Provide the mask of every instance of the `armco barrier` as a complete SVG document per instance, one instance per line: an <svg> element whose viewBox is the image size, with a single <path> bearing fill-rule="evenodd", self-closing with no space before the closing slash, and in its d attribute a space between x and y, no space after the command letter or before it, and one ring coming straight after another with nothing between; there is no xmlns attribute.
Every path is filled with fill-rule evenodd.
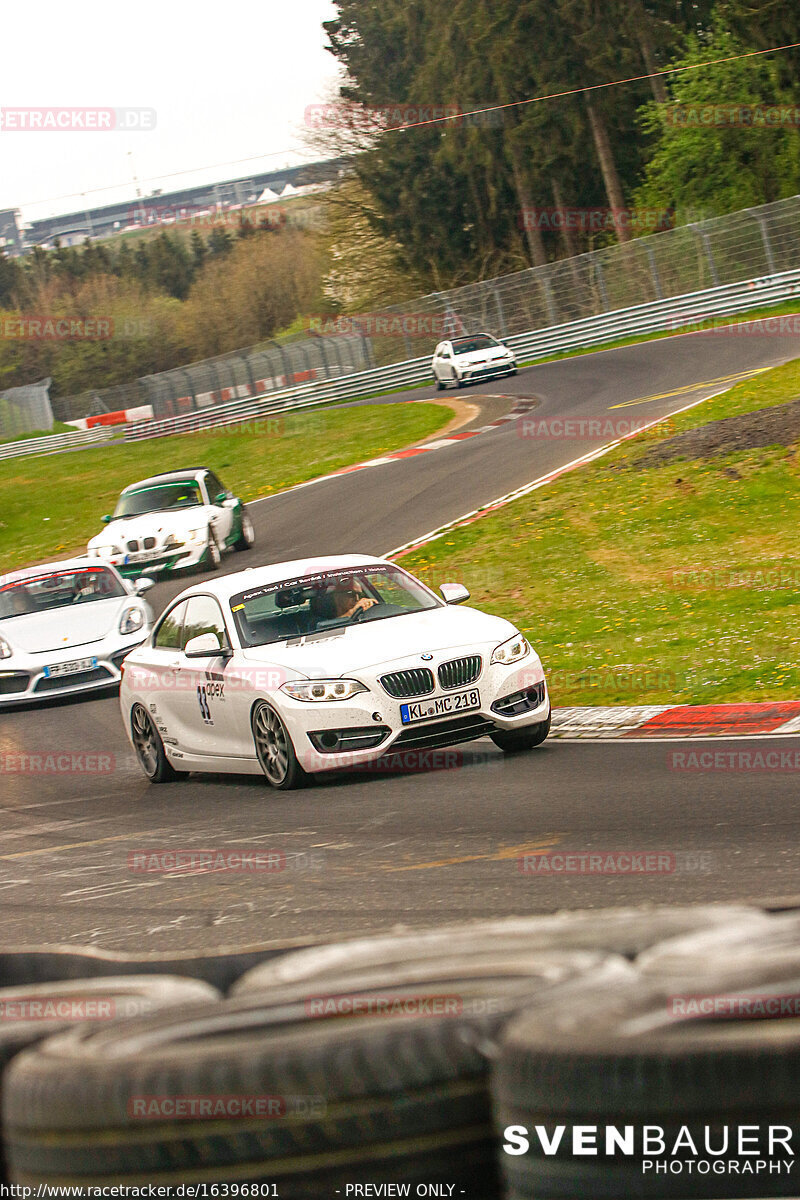
<svg viewBox="0 0 800 1200"><path fill-rule="evenodd" d="M100 427L73 433L58 434L0 444L0 460L17 457L55 453L108 440L119 432L110 427Z"/></svg>
<svg viewBox="0 0 800 1200"><path fill-rule="evenodd" d="M595 346L632 336L683 328L711 317L729 315L781 304L797 299L800 310L800 269L713 288L511 336L505 340L522 360L533 361L556 353ZM282 389L259 396L219 404L202 411L154 421L139 421L124 427L124 441L131 442L241 423L269 414L291 411L352 399L423 382L431 378L431 356L427 356L336 378ZM109 428L0 445L0 459L67 449L111 436Z"/></svg>

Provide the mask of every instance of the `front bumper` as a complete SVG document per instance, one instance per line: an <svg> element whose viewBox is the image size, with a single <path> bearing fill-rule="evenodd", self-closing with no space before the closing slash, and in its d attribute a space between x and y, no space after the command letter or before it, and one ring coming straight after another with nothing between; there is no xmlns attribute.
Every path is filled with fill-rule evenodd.
<svg viewBox="0 0 800 1200"><path fill-rule="evenodd" d="M478 379L494 377L513 373L517 368L516 360L502 360L489 364L459 367L462 382L471 382Z"/></svg>
<svg viewBox="0 0 800 1200"><path fill-rule="evenodd" d="M97 556L100 561L112 565L124 578L133 579L148 575L153 575L197 567L203 562L207 548L205 544L196 545L191 544L166 552L161 548L157 548L152 551L141 551L134 554L123 554L105 557Z"/></svg>
<svg viewBox="0 0 800 1200"><path fill-rule="evenodd" d="M499 664L485 666L478 681L459 690L469 691L473 685L480 693L480 707L465 712L404 724L400 712L401 705L408 701L392 699L376 684L348 701L320 704L297 701L281 694L280 711L292 739L299 764L308 772L345 769L409 750L430 749L458 744L498 731L518 730L543 723L550 713L550 701L540 661L534 656L516 666L506 667ZM449 694L437 689L436 696ZM527 701L518 697L530 693ZM515 698L516 702L507 703L509 697Z"/></svg>
<svg viewBox="0 0 800 1200"><path fill-rule="evenodd" d="M124 658L149 635L147 628L127 638L120 636L65 650L33 654L17 653L11 659L0 661L0 709L58 697L76 695L120 685L121 676L120 666ZM85 659L96 660L95 664L79 672L47 677L44 668Z"/></svg>

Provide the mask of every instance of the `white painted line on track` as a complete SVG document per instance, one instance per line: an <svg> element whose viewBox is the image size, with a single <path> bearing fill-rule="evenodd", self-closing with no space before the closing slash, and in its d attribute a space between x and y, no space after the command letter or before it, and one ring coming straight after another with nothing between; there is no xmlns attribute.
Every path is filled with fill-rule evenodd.
<svg viewBox="0 0 800 1200"><path fill-rule="evenodd" d="M550 472L451 521L398 547L383 553L383 558L393 558L437 539L463 524L470 523L556 480L563 474L601 458L620 445L659 424L669 417L678 415L722 394L731 389L726 388L693 401L689 404L658 417L639 429L582 456Z"/></svg>

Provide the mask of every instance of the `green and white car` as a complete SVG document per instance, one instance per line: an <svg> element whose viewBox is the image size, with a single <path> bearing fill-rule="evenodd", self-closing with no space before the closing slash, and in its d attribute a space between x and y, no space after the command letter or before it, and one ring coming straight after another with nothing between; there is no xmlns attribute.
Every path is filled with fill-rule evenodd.
<svg viewBox="0 0 800 1200"><path fill-rule="evenodd" d="M215 474L206 467L161 474L132 484L122 492L113 514L103 518L106 528L88 542L88 554L114 566L125 577L196 569L217 570L223 553L229 550L247 550L253 545L254 533L251 520L242 501L226 488Z"/></svg>

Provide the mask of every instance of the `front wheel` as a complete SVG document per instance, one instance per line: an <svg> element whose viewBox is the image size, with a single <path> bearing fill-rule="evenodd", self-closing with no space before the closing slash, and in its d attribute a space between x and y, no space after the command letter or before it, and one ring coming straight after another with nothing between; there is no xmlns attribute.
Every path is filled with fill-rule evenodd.
<svg viewBox="0 0 800 1200"><path fill-rule="evenodd" d="M445 390L445 384L438 376L434 376L434 380L436 387L437 391Z"/></svg>
<svg viewBox="0 0 800 1200"><path fill-rule="evenodd" d="M221 562L221 552L213 531L209 529L207 548L204 557L204 565L206 570L211 571L217 571Z"/></svg>
<svg viewBox="0 0 800 1200"><path fill-rule="evenodd" d="M551 723L551 713L546 720L540 723L520 730L496 731L490 734L491 740L505 753L517 753L531 749L543 743L549 734Z"/></svg>
<svg viewBox="0 0 800 1200"><path fill-rule="evenodd" d="M150 715L142 705L137 703L133 707L131 713L131 724L132 738L138 761L149 781L155 784L174 781L187 773L177 771L168 761L163 743Z"/></svg>
<svg viewBox="0 0 800 1200"><path fill-rule="evenodd" d="M237 551L245 551L250 549L254 543L255 537L253 524L247 512L243 508L241 519L241 528L239 537L234 543L234 549Z"/></svg>
<svg viewBox="0 0 800 1200"><path fill-rule="evenodd" d="M252 715L252 731L258 760L269 784L278 790L288 790L309 785L312 779L299 764L291 738L278 712L262 700L254 707Z"/></svg>

